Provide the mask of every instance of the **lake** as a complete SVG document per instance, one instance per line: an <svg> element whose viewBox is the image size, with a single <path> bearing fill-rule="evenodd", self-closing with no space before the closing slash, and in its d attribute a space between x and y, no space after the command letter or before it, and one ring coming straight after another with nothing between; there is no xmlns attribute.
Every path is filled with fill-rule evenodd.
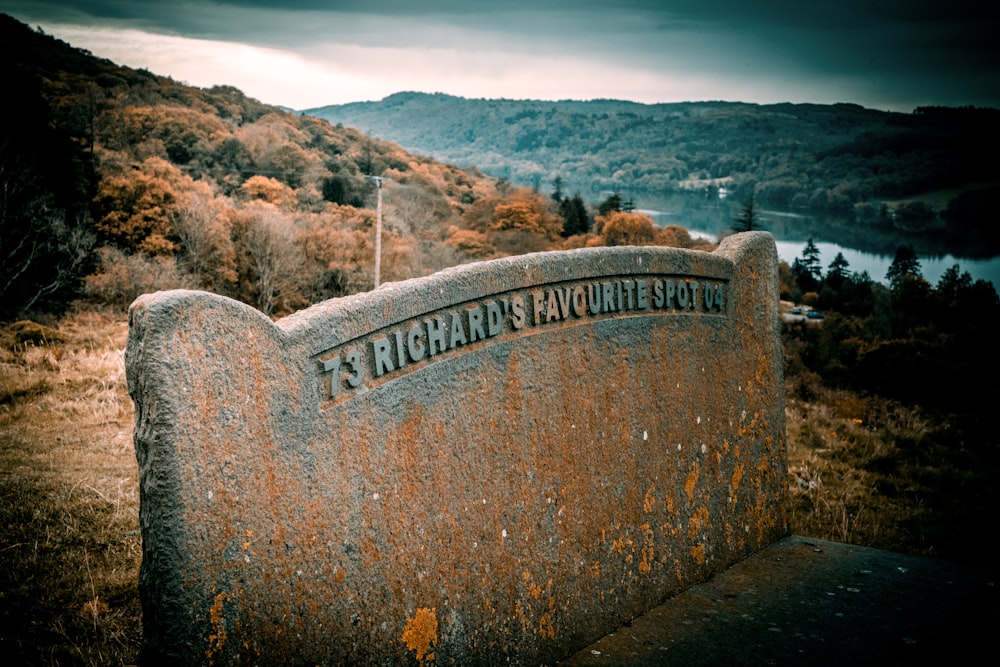
<svg viewBox="0 0 1000 667"><path fill-rule="evenodd" d="M886 273L894 258L896 247L907 244L913 245L920 261L922 275L932 286L936 285L943 273L956 264L975 279L989 280L1000 291L1000 256L986 257L963 257L933 246L926 238L894 232L878 231L857 223L830 217L820 218L793 212L771 211L757 211L762 229L770 232L775 238L779 259L791 264L799 257L810 237L819 251L824 274L839 251L848 262L850 273L866 271L872 279L885 283ZM692 235L717 242L720 236L731 232L729 225L735 211L727 206L685 207L675 213L653 210L637 211L649 215L658 226L677 225L687 228Z"/></svg>

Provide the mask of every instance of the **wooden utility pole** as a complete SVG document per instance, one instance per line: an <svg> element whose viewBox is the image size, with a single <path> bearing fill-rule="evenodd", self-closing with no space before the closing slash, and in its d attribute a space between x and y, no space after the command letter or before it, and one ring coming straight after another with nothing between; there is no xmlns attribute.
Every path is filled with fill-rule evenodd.
<svg viewBox="0 0 1000 667"><path fill-rule="evenodd" d="M375 184L377 189L377 212L375 242L374 277L374 289L379 289L380 281L381 247L382 225L382 188L384 177L380 176L365 175L365 178L372 180Z"/></svg>
<svg viewBox="0 0 1000 667"><path fill-rule="evenodd" d="M378 289L380 282L381 246L382 226L382 177L373 177L377 188L377 214L375 244L374 277L374 289Z"/></svg>

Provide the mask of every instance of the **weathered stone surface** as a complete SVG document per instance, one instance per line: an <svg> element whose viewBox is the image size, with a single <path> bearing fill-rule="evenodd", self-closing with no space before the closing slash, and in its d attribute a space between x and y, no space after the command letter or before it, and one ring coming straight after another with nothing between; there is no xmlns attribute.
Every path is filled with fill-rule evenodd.
<svg viewBox="0 0 1000 667"><path fill-rule="evenodd" d="M132 305L126 358L129 387L137 408L135 439L140 472L143 561L140 577L147 662L229 664L541 663L564 657L644 611L786 534L783 506L785 455L776 253L771 236L753 232L729 238L714 254L661 248L605 248L523 256L462 267L348 298L329 301L274 323L244 304L203 292L166 292L141 297Z"/></svg>

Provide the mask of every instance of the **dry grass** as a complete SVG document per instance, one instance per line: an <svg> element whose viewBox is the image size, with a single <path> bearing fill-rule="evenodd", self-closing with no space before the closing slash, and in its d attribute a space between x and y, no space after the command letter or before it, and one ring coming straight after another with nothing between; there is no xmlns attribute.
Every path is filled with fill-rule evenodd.
<svg viewBox="0 0 1000 667"><path fill-rule="evenodd" d="M7 664L84 665L126 664L134 662L141 637L140 612L136 589L141 543L138 522L138 481L131 435L133 415L125 384L123 352L128 329L122 318L83 312L66 318L58 327L58 336L25 338L9 327L4 330L4 347L0 349L0 646Z"/></svg>
<svg viewBox="0 0 1000 667"><path fill-rule="evenodd" d="M0 328L0 651L7 664L52 665L133 664L141 641L141 613L136 586L142 547L138 523L138 481L131 435L133 411L125 386L123 352L128 329L122 317L82 312L65 318L55 330L29 325ZM993 480L998 469L996 447L983 443L962 423L882 400L823 390L807 379L808 393L799 381L791 382L787 410L792 530L798 534L894 550L972 561L995 562L996 550L981 541L970 544L969 536L984 532L983 518L994 510ZM809 395L808 403L792 397Z"/></svg>
<svg viewBox="0 0 1000 667"><path fill-rule="evenodd" d="M976 428L980 415L955 416L930 413L887 400L821 389L810 403L789 398L786 403L792 529L797 534L903 552L977 563L995 563L999 551L993 546L970 539L987 528L982 519L995 511L995 480L1000 467L995 444Z"/></svg>

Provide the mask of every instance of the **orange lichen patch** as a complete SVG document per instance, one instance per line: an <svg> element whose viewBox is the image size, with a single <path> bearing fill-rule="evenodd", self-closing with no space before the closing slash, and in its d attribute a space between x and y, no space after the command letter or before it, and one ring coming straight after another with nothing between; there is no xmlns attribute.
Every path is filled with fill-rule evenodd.
<svg viewBox="0 0 1000 667"><path fill-rule="evenodd" d="M530 610L526 610L521 601L515 601L514 608L514 616L520 621L522 633L527 634L530 630L532 626L532 621L530 615Z"/></svg>
<svg viewBox="0 0 1000 667"><path fill-rule="evenodd" d="M542 588L540 585L533 583L531 573L525 570L522 575L528 593L532 598L537 599L541 597Z"/></svg>
<svg viewBox="0 0 1000 667"><path fill-rule="evenodd" d="M408 649L415 651L417 660L422 662L435 660L432 650L437 641L438 621L436 617L436 608L418 608L414 617L407 618L402 638Z"/></svg>
<svg viewBox="0 0 1000 667"><path fill-rule="evenodd" d="M744 467L742 463L735 465L731 479L730 486L730 492L731 494L735 492L739 486L744 474Z"/></svg>
<svg viewBox="0 0 1000 667"><path fill-rule="evenodd" d="M206 653L206 659L209 664L213 664L214 657L218 652L222 650L227 638L227 633L225 625L225 619L223 615L223 607L225 603L229 601L231 597L225 590L217 594L209 611L209 618L211 627L211 631L208 638L209 642L209 647Z"/></svg>
<svg viewBox="0 0 1000 667"><path fill-rule="evenodd" d="M655 498L654 493L655 489L651 487L646 493L644 498L643 505L644 512L648 514L652 512L655 502Z"/></svg>
<svg viewBox="0 0 1000 667"><path fill-rule="evenodd" d="M599 561L594 561L591 567L592 574L595 579L599 579L601 574L601 569Z"/></svg>
<svg viewBox="0 0 1000 667"><path fill-rule="evenodd" d="M691 547L691 553L692 557L696 562L699 566L704 564L705 558L705 544L699 544Z"/></svg>
<svg viewBox="0 0 1000 667"><path fill-rule="evenodd" d="M555 639L555 629L550 614L546 613L539 618L539 633L542 638Z"/></svg>
<svg viewBox="0 0 1000 667"><path fill-rule="evenodd" d="M615 553L622 554L628 546L631 551L633 544L631 539L627 537L622 537L616 539L612 541L612 549Z"/></svg>
<svg viewBox="0 0 1000 667"><path fill-rule="evenodd" d="M691 541L695 541L708 521L708 512L707 508L703 506L693 513L689 521L689 525L688 536Z"/></svg>
<svg viewBox="0 0 1000 667"><path fill-rule="evenodd" d="M697 483L699 475L699 469L696 463L687 477L684 486L689 502L693 502L694 500L695 487Z"/></svg>
<svg viewBox="0 0 1000 667"><path fill-rule="evenodd" d="M649 524L643 524L641 527L644 537L644 545L641 550L641 559L639 565L639 570L641 574L648 574L652 569L652 565L655 560L655 554L654 550L655 540L653 531Z"/></svg>

